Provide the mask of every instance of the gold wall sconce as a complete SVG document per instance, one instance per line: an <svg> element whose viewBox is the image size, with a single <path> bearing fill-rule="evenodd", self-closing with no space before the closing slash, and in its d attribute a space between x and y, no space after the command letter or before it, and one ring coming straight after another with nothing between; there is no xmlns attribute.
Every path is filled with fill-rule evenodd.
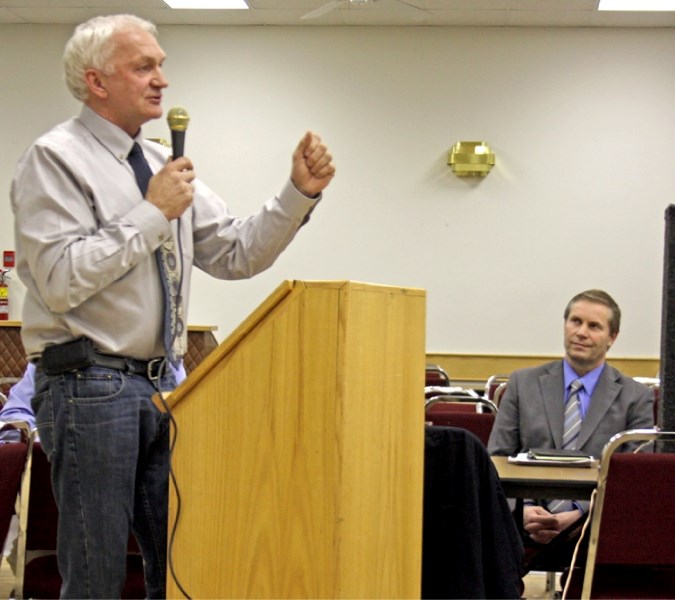
<svg viewBox="0 0 675 600"><path fill-rule="evenodd" d="M449 153L448 162L455 174L460 177L473 176L485 177L490 171L495 163L495 155L486 142L480 141L459 141L454 145Z"/></svg>

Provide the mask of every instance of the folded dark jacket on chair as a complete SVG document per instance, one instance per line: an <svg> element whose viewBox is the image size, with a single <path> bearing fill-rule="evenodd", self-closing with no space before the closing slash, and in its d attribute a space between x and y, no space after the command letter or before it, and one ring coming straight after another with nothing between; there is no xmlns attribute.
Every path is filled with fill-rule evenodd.
<svg viewBox="0 0 675 600"><path fill-rule="evenodd" d="M422 587L422 598L448 598L515 599L520 598L523 552L522 541L494 466L485 447L476 436L466 430L450 427L426 427L425 451Z"/></svg>

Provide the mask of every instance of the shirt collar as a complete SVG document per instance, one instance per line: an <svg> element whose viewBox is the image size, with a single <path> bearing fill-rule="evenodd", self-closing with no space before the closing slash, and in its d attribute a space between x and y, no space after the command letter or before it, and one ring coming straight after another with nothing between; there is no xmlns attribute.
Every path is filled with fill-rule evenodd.
<svg viewBox="0 0 675 600"><path fill-rule="evenodd" d="M79 119L81 123L104 147L120 161L126 161L133 144L141 138L141 132L139 131L135 138L131 138L126 132L101 116L87 106L83 104Z"/></svg>
<svg viewBox="0 0 675 600"><path fill-rule="evenodd" d="M579 377L565 358L563 360L564 384L566 393L573 380L579 379L582 383L586 394L590 397L593 393L594 389L605 366L605 363L602 364L584 375L585 376Z"/></svg>

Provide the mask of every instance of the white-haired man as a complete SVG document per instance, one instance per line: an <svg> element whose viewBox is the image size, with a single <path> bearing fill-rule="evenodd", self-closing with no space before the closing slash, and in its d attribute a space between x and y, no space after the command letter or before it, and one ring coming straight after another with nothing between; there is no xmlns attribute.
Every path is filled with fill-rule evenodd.
<svg viewBox="0 0 675 600"><path fill-rule="evenodd" d="M193 265L219 279L247 278L271 266L305 221L335 172L330 153L317 135L307 132L293 153L290 180L252 218L231 217L224 202L199 180L189 157L170 159L167 150L142 138L141 125L162 115L162 94L168 83L163 71L165 54L158 42L154 25L131 15L99 16L77 27L65 48L64 59L67 86L83 104L81 114L41 136L19 160L11 190L17 245L17 270L27 289L23 314L22 340L30 360L36 363L34 407L41 441L51 463L53 487L59 511L58 560L64 598L118 598L124 581L128 532L133 530L143 555L148 598L165 598L169 438L167 416L154 408L150 398L157 388L173 388L176 379L163 361L168 355L173 362L184 352L186 331L184 324Z"/></svg>

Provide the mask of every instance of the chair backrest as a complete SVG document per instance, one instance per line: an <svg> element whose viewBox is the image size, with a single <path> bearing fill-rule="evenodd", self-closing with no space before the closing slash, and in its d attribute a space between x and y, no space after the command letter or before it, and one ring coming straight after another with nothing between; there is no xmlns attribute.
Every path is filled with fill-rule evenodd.
<svg viewBox="0 0 675 600"><path fill-rule="evenodd" d="M627 590L627 584L618 582L616 576L596 580L606 586L608 581L617 581L619 588L601 591L594 584L594 579L603 567L620 566L619 573L631 571L627 567L653 566L657 565L675 568L675 495L672 490L675 479L675 454L655 452L622 453L617 451L626 442L644 441L675 442L675 432L660 432L654 429L622 432L613 437L603 449L597 490L591 517L588 556L583 581L582 598L592 598L591 593L609 593L614 595L605 597L622 597L620 589ZM655 590L649 588L650 579L649 575L640 578L638 589L644 591L645 596L635 595L635 588L627 592L632 597L656 597ZM672 593L672 589L663 591Z"/></svg>
<svg viewBox="0 0 675 600"><path fill-rule="evenodd" d="M442 414L459 412L462 413L477 413L479 405L477 401L468 401L464 398L454 398L446 396L438 396L430 398L435 402L429 404L425 409L425 415L429 417Z"/></svg>
<svg viewBox="0 0 675 600"><path fill-rule="evenodd" d="M468 388L454 387L429 386L425 388L425 412L433 411L434 412L497 412L497 407L495 403L488 399L480 395L472 389Z"/></svg>
<svg viewBox="0 0 675 600"><path fill-rule="evenodd" d="M450 379L446 371L438 365L432 364L427 364L425 370L425 386L450 386Z"/></svg>
<svg viewBox="0 0 675 600"><path fill-rule="evenodd" d="M58 514L52 493L48 462L39 442L35 441L38 434L34 431L26 462L26 467L20 493L19 530L16 565L16 576L14 590L16 599L34 596L30 589L31 578L26 574L30 551L36 549L46 552L54 552L56 547L56 531ZM49 586L52 578L42 574L44 585ZM38 597L54 597L50 594L38 595Z"/></svg>
<svg viewBox="0 0 675 600"><path fill-rule="evenodd" d="M427 413L425 419L428 425L462 428L469 431L479 438L482 443L486 446L495 420L495 414L491 412L481 413L452 411L454 412L434 412L433 408L442 407L444 404L437 404Z"/></svg>
<svg viewBox="0 0 675 600"><path fill-rule="evenodd" d="M58 511L52 491L50 472L50 465L40 443L35 441L32 452L31 479L28 513L29 522L26 534L26 551L56 551L56 538L58 518Z"/></svg>
<svg viewBox="0 0 675 600"><path fill-rule="evenodd" d="M638 382L643 384L650 388L659 387L660 385L660 377L648 377L636 376L632 378Z"/></svg>
<svg viewBox="0 0 675 600"><path fill-rule="evenodd" d="M0 549L3 545L12 519L15 514L15 505L20 488L22 475L24 471L28 450L28 425L24 423L12 423L2 427L0 431L18 430L20 434L18 441L0 442Z"/></svg>
<svg viewBox="0 0 675 600"><path fill-rule="evenodd" d="M645 385L653 391L654 397L654 422L658 424L658 406L660 398L660 378L656 377L641 377L637 376L633 378L634 380Z"/></svg>
<svg viewBox="0 0 675 600"><path fill-rule="evenodd" d="M498 408L502 398L507 388L508 382L501 382L497 387L494 392L492 400Z"/></svg>
<svg viewBox="0 0 675 600"><path fill-rule="evenodd" d="M472 389L459 386L426 385L424 389L424 396L427 400L434 396L442 395L461 396L465 396L471 398L479 398L480 396Z"/></svg>
<svg viewBox="0 0 675 600"><path fill-rule="evenodd" d="M26 475L22 484L19 520L20 533L17 554L15 593L17 599L34 597L41 598L58 598L61 585L61 578L59 574L55 555L58 523L58 510L53 494L51 482L51 467L39 442L34 441L29 451L26 467ZM128 561L127 583L122 593L123 598L145 598L142 561L141 557L133 555ZM136 548L134 539L130 544L130 549Z"/></svg>
<svg viewBox="0 0 675 600"><path fill-rule="evenodd" d="M510 376L506 374L494 374L489 377L486 382L485 387L484 396L489 399L495 401L495 394L500 385L507 382Z"/></svg>

